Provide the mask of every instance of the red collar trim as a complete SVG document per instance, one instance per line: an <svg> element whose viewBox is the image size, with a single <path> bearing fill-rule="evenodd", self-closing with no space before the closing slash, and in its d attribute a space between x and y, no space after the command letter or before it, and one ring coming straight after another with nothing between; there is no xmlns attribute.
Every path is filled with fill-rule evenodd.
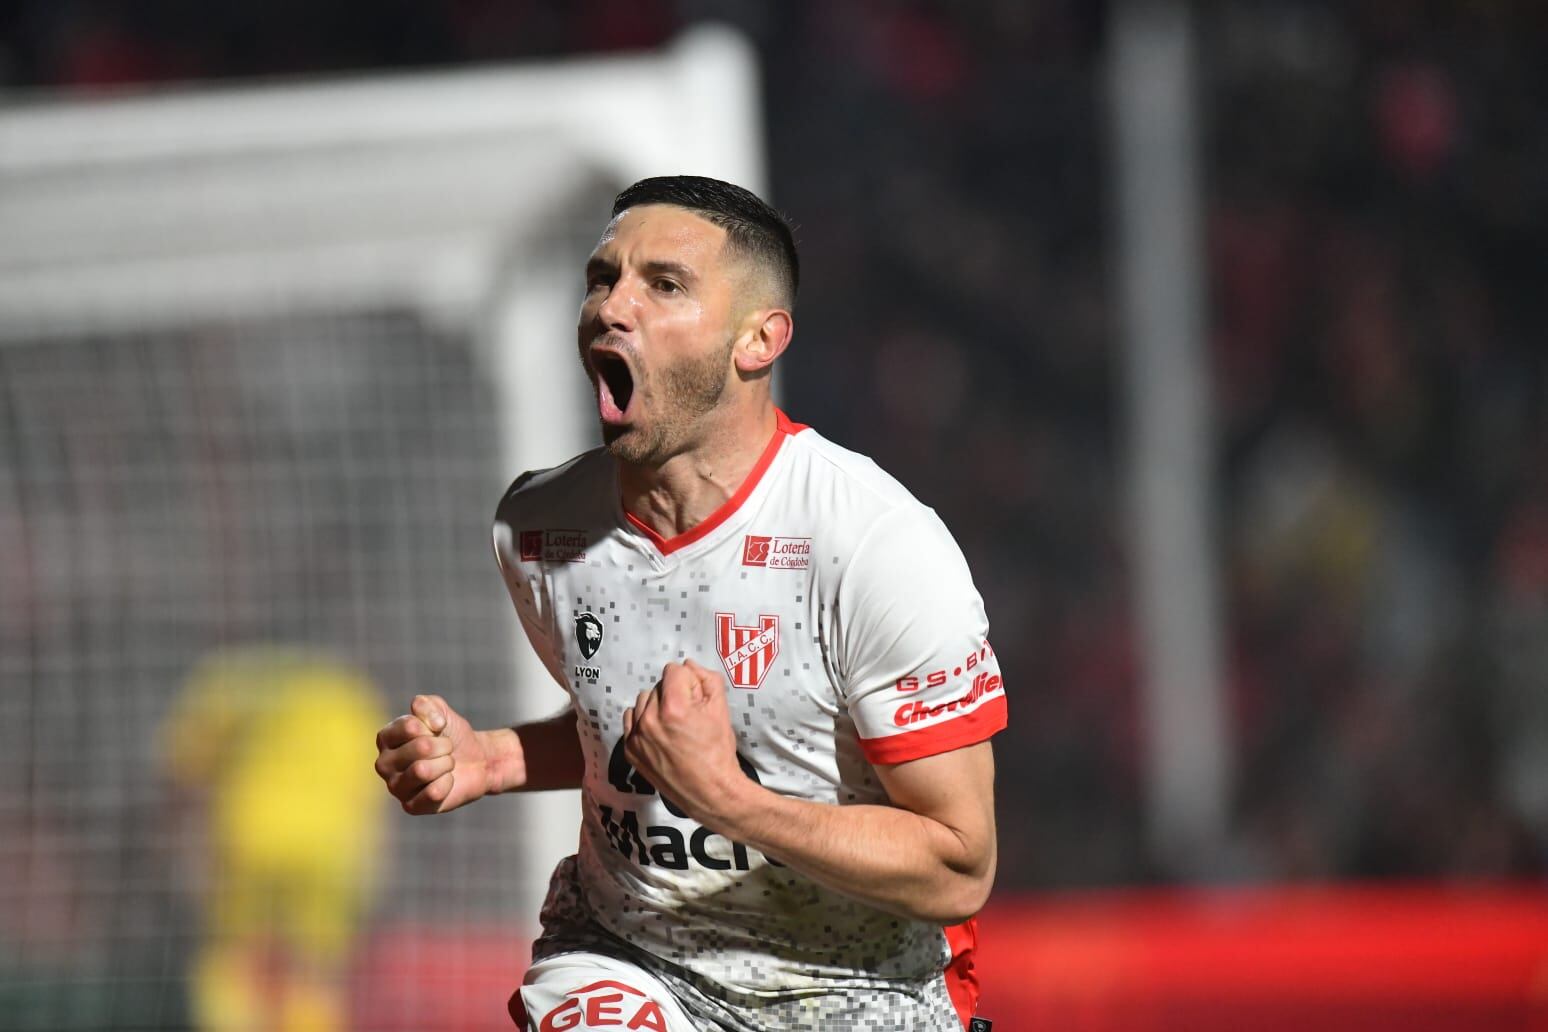
<svg viewBox="0 0 1548 1032"><path fill-rule="evenodd" d="M782 410L775 408L778 431L792 436L810 428L807 424L793 422Z"/></svg>
<svg viewBox="0 0 1548 1032"><path fill-rule="evenodd" d="M807 429L808 425L792 422L784 412L776 408L777 428L763 452L736 492L703 521L683 533L671 538L665 538L625 509L623 514L630 524L650 541L662 555L668 555L702 539L727 521L743 504L757 486L778 453L785 439Z"/></svg>

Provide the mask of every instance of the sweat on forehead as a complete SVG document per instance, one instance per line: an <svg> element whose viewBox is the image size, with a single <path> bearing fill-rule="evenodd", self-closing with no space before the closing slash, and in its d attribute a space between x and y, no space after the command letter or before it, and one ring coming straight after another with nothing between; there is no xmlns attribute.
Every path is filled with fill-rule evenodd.
<svg viewBox="0 0 1548 1032"><path fill-rule="evenodd" d="M716 244L716 252L730 240L727 230L697 212L672 205L650 204L631 207L615 214L603 232L599 241L599 248L617 237L626 222L631 232L647 231L653 235L661 235L677 244L698 248L712 241Z"/></svg>

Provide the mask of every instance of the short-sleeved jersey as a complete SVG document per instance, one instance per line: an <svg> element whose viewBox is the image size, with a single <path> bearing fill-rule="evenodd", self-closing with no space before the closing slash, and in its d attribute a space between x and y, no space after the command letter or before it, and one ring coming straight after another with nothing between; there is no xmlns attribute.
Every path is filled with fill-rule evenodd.
<svg viewBox="0 0 1548 1032"><path fill-rule="evenodd" d="M590 920L659 958L740 993L937 977L950 957L941 927L897 917L821 886L743 845L727 841L688 818L626 763L621 745L623 711L660 678L664 663L691 658L724 674L742 770L775 793L830 804L885 804L888 800L872 765L901 763L984 741L1007 723L1005 695L982 604L960 551L939 518L869 460L835 445L779 413L778 429L738 492L710 517L681 536L665 540L621 508L615 460L603 449L518 480L500 503L493 535L498 560L523 626L545 666L572 697L585 761L582 834L572 874Z"/></svg>

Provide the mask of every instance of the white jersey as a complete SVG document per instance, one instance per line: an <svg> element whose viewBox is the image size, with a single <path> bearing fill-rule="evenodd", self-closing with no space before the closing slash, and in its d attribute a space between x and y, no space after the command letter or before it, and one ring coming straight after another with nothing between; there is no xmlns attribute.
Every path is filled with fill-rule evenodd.
<svg viewBox="0 0 1548 1032"><path fill-rule="evenodd" d="M774 437L741 488L712 516L681 536L665 540L621 508L615 460L601 448L517 481L500 504L493 534L497 558L523 626L542 662L573 699L585 761L583 826L578 854L560 872L583 917L662 960L733 991L754 993L937 977L950 958L941 927L898 917L827 889L749 848L707 831L663 798L623 759L622 713L660 678L664 663L691 658L725 675L740 764L749 777L780 794L833 805L887 803L872 764L897 764L983 741L1006 725L1005 696L982 605L960 551L939 518L869 460L835 445L781 414ZM545 922L575 919L574 907L545 906Z"/></svg>

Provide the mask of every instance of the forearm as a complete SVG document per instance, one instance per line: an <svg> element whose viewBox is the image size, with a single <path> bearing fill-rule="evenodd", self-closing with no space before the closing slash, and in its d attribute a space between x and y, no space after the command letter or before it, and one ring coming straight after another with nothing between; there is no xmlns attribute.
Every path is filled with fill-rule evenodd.
<svg viewBox="0 0 1548 1032"><path fill-rule="evenodd" d="M901 916L944 924L963 921L981 908L994 878L994 842L976 842L938 821L892 805L831 805L784 797L749 781L726 794L724 807L701 816L701 822L720 834L754 848L827 887Z"/></svg>
<svg viewBox="0 0 1548 1032"><path fill-rule="evenodd" d="M508 792L580 788L584 769L584 760L577 733L574 711L567 710L553 717L512 727L479 732L489 757L489 794Z"/></svg>

